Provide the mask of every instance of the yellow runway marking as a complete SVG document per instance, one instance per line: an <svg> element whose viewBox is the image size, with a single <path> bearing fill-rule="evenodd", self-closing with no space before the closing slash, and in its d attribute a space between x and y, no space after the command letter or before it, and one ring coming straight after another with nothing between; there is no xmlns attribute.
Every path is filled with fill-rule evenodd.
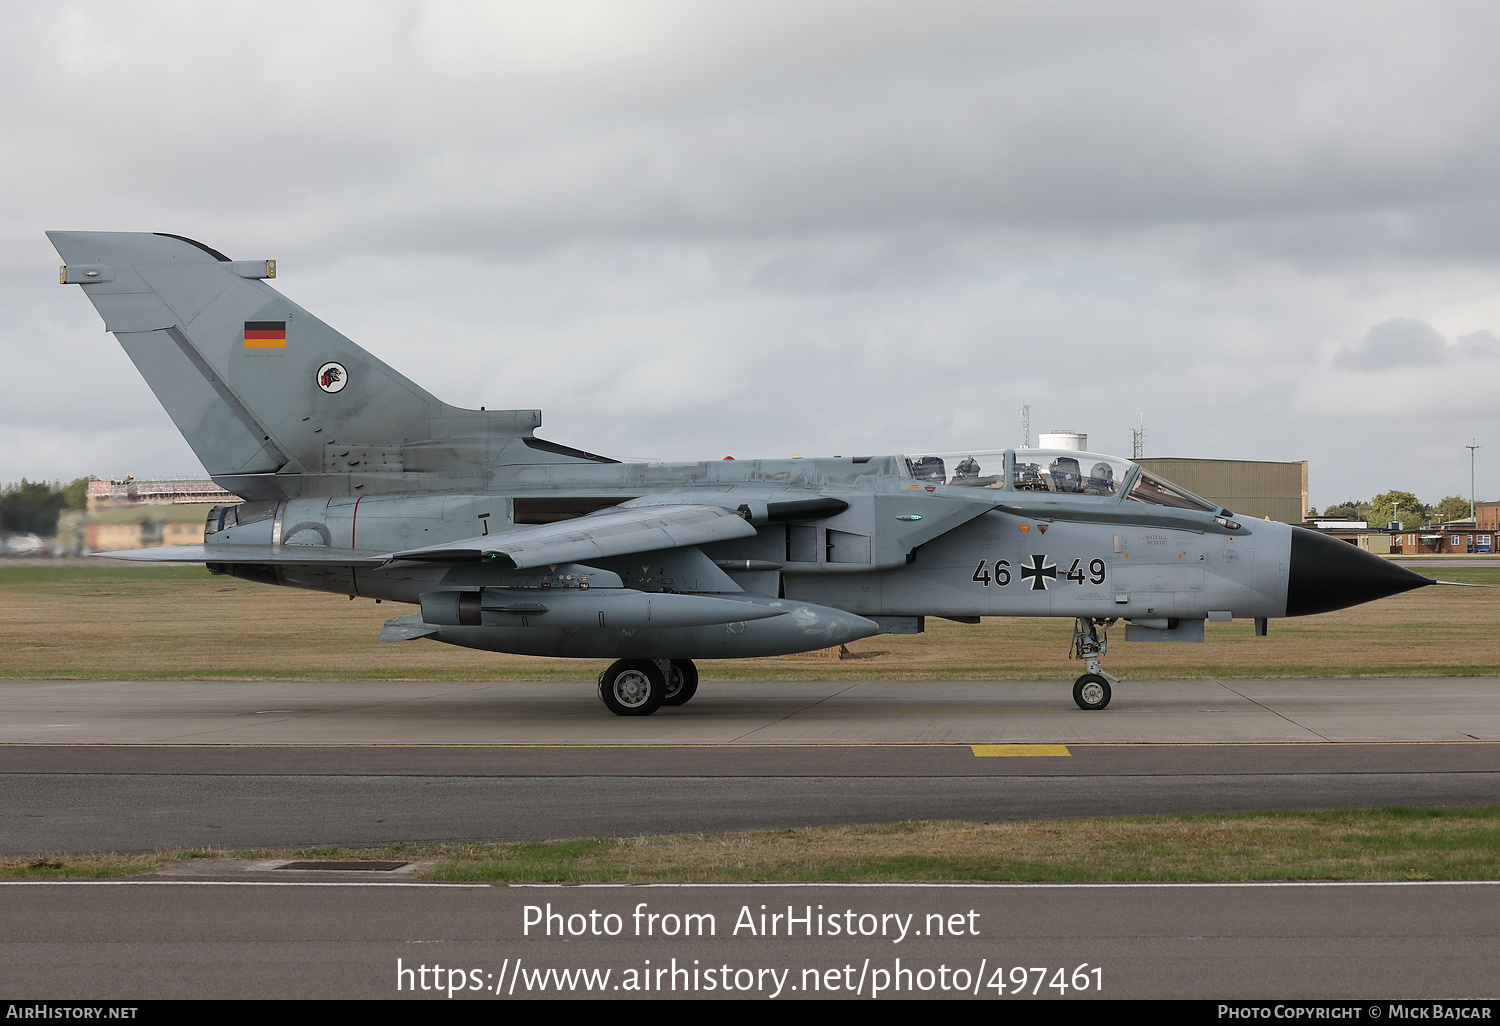
<svg viewBox="0 0 1500 1026"><path fill-rule="evenodd" d="M1057 744L991 744L987 745L972 745L971 749L975 757L1045 757L1072 756L1068 746Z"/></svg>

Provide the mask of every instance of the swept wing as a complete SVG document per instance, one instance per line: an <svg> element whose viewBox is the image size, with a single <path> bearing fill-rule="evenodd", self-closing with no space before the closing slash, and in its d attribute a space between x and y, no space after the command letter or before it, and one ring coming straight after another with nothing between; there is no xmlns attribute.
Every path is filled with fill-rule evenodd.
<svg viewBox="0 0 1500 1026"><path fill-rule="evenodd" d="M755 536L756 528L736 512L718 506L680 505L660 507L616 508L557 523L523 527L493 535L395 553L392 558L412 561L457 562L493 559L518 569L570 562L586 563L593 559L689 546Z"/></svg>

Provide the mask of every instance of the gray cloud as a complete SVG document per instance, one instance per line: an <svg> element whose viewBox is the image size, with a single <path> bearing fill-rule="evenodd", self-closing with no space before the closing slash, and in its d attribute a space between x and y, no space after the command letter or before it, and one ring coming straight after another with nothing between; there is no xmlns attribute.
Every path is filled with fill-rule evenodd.
<svg viewBox="0 0 1500 1026"><path fill-rule="evenodd" d="M1487 329L1460 336L1456 339L1454 347L1457 354L1469 359L1482 360L1491 360L1500 359L1500 338Z"/></svg>
<svg viewBox="0 0 1500 1026"><path fill-rule="evenodd" d="M13 36L9 88L20 98L0 120L28 157L14 173L85 208L117 209L120 198L163 219L264 224L271 234L382 248L472 246L476 236L531 243L580 237L883 231L902 225L992 226L1098 234L1149 225L1287 223L1249 238L1294 254L1310 241L1294 225L1338 221L1352 244L1371 232L1398 244L1461 198L1493 197L1500 156L1488 55L1472 41L1500 21L1481 7L1445 17L1400 6L1359 10L1383 30L1353 34L1334 6L1322 13L1256 4L1231 12L1190 4L1101 4L729 5L575 6L548 17L517 5L375 4L261 7L254 13L189 4L115 8L65 4L28 17L30 32Z"/></svg>
<svg viewBox="0 0 1500 1026"><path fill-rule="evenodd" d="M1381 370L1394 367L1421 367L1443 360L1447 354L1445 340L1435 329L1423 321L1407 318L1396 318L1373 325L1359 344L1335 354L1334 365L1357 370Z"/></svg>
<svg viewBox="0 0 1500 1026"><path fill-rule="evenodd" d="M1487 329L1460 336L1451 345L1430 325L1423 321L1409 318L1395 318L1373 325L1358 344L1338 351L1332 361L1335 367L1360 371L1376 371L1394 368L1429 368L1450 365L1461 359L1482 361L1500 357L1500 339Z"/></svg>

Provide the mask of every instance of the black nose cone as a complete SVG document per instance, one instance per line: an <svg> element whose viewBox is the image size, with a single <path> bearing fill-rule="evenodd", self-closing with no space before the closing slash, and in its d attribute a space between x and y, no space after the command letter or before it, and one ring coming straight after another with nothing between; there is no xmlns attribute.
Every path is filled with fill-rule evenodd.
<svg viewBox="0 0 1500 1026"><path fill-rule="evenodd" d="M1348 607L1425 586L1436 582L1344 541L1302 528L1292 527L1286 616L1296 616L1320 613Z"/></svg>

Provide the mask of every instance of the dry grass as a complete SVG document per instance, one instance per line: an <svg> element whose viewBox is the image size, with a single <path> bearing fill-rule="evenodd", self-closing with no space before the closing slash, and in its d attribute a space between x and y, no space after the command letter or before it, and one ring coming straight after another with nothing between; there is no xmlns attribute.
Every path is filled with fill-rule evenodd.
<svg viewBox="0 0 1500 1026"><path fill-rule="evenodd" d="M384 619L411 611L410 607L253 584L191 568L37 564L0 566L0 678L108 679L583 680L598 676L604 661L549 659L476 652L424 641L384 645L374 640ZM1272 623L1269 638L1254 638L1250 623L1209 624L1207 644L1125 644L1119 631L1106 660L1111 671L1126 677L1145 678L1490 675L1500 670L1500 590L1428 588L1344 611ZM976 627L929 618L925 635L873 637L848 646L853 657L842 661L728 660L701 663L704 679L1050 679L1076 676L1079 665L1065 660L1071 622L1046 619L991 619ZM1500 584L1499 567L1427 569L1446 579Z"/></svg>
<svg viewBox="0 0 1500 1026"><path fill-rule="evenodd" d="M0 878L105 878L136 875L176 864L193 857L198 857L203 853L179 851L159 851L147 854L106 852L83 854L61 854L49 853L19 856L0 856Z"/></svg>
<svg viewBox="0 0 1500 1026"><path fill-rule="evenodd" d="M0 678L140 679L590 679L604 668L602 660L568 660L476 652L432 642L381 643L374 639L385 619L410 611L410 607L261 585L209 574L199 568L0 564ZM1272 622L1270 637L1254 637L1249 623L1209 624L1208 642L1198 645L1127 644L1119 630L1106 662L1116 674L1138 678L1202 678L1206 676L1485 676L1500 670L1500 590L1471 588L1426 588L1338 612ZM929 617L926 635L873 637L850 644L847 660L724 660L701 663L704 679L1044 679L1076 677L1080 665L1066 660L1070 620L1006 618L971 626ZM1500 567L1439 570L1450 579L1500 584Z"/></svg>

